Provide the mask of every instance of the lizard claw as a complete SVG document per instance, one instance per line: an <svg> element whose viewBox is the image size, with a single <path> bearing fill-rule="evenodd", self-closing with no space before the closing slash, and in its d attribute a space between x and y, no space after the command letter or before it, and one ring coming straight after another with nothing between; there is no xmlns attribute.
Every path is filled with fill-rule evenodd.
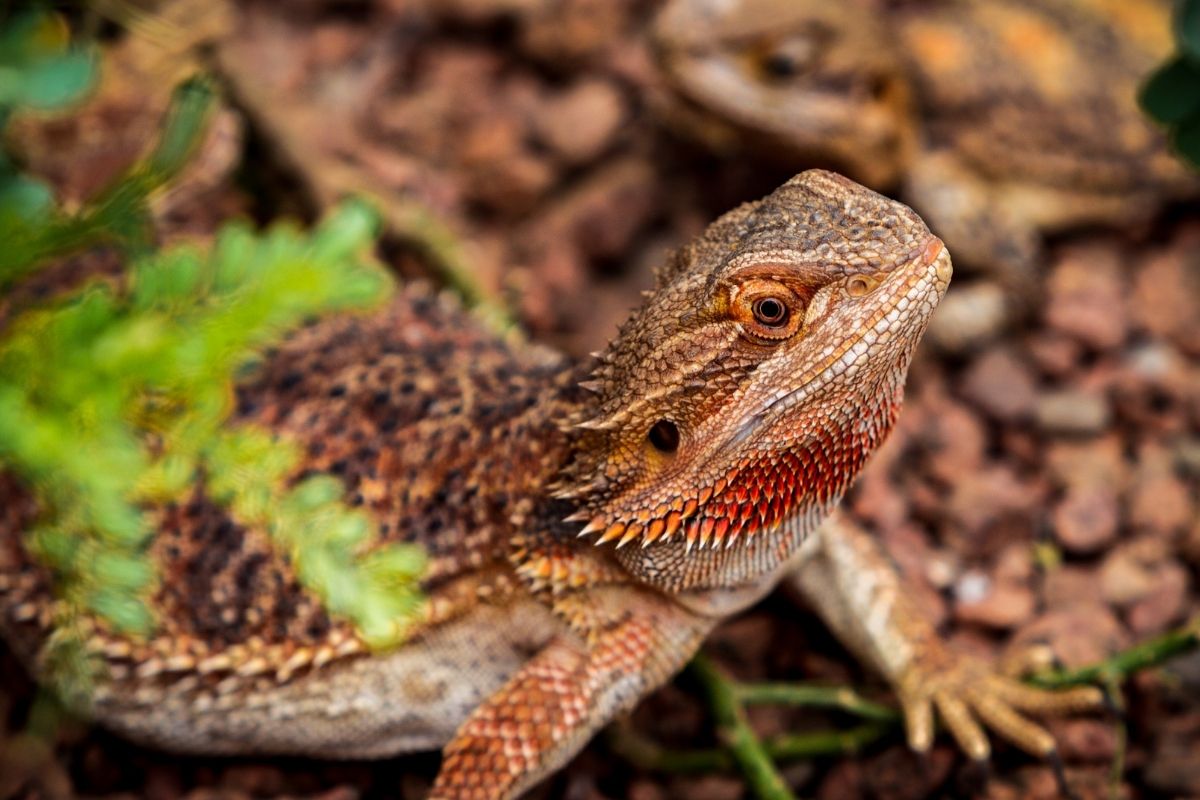
<svg viewBox="0 0 1200 800"><path fill-rule="evenodd" d="M1040 758L1052 759L1057 751L1055 740L1048 731L1028 718L1027 714L1062 714L1104 707L1104 694L1099 688L1090 686L1058 690L1039 689L1000 674L981 662L940 649L915 662L902 676L896 689L904 712L909 745L918 752L927 752L933 741L933 719L935 710L961 749L976 762L990 758L991 748L986 730L990 730L1019 748Z"/></svg>

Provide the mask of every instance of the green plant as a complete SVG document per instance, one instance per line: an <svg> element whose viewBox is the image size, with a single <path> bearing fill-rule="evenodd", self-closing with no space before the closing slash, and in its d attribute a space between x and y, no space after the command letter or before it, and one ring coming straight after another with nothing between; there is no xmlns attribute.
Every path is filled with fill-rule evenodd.
<svg viewBox="0 0 1200 800"><path fill-rule="evenodd" d="M287 480L299 461L298 447L259 428L229 423L236 378L250 368L263 348L278 342L288 331L323 313L371 308L389 295L392 280L372 254L379 221L371 208L359 202L346 202L310 233L283 223L259 234L242 222L226 223L207 249L187 244L156 250L147 209L149 195L179 174L202 134L216 96L209 81L193 78L176 91L160 140L150 154L75 215L61 211L44 185L17 173L9 160L0 187L0 289L55 257L101 243L114 244L126 255L128 267L122 282L94 281L17 316L0 333L0 462L34 489L46 512L26 537L30 551L53 571L61 619L47 659L63 692L77 697L88 681L76 623L89 614L128 636L149 636L157 626L148 598L158 578L145 549L153 528L146 507L180 499L201 485L242 524L261 527L288 554L302 584L321 597L330 612L350 619L368 644L380 647L398 642L421 599L417 581L425 566L424 553L410 544L371 547L373 523L365 513L342 502L345 487L333 476L317 475L291 486ZM0 70L0 102L27 103L35 91L5 93L5 74ZM36 37L46 27L20 18L18 34Z"/></svg>
<svg viewBox="0 0 1200 800"><path fill-rule="evenodd" d="M1143 109L1149 116L1167 128L1174 148L1182 158L1200 170L1200 0L1178 0L1173 25L1177 47L1177 53L1153 73L1141 90L1139 99Z"/></svg>

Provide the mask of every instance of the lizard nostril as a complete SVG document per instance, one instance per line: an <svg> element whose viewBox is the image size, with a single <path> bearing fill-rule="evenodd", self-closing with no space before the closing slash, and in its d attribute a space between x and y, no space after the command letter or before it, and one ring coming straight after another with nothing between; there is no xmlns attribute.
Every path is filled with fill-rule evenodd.
<svg viewBox="0 0 1200 800"><path fill-rule="evenodd" d="M942 240L935 236L931 236L922 253L922 265L927 266L933 263L941 254L944 249L944 244Z"/></svg>
<svg viewBox="0 0 1200 800"><path fill-rule="evenodd" d="M659 451L665 453L673 453L677 450L680 443L680 435L677 425L672 421L664 419L654 423L648 434L648 438L651 444Z"/></svg>

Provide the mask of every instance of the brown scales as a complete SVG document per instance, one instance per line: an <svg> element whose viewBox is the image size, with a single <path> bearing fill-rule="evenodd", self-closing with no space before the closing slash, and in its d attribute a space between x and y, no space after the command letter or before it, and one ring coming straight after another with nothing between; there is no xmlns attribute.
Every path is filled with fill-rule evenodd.
<svg viewBox="0 0 1200 800"><path fill-rule="evenodd" d="M255 423L301 445L304 456L291 481L316 473L330 473L344 480L348 504L368 507L377 522L380 541L421 544L431 559L422 587L436 596L428 613L433 620L460 613L473 594L448 585L467 573L476 595L505 591L506 577L477 581L506 561L506 512L511 499L535 491L538 476L564 457L554 412L564 376L562 360L536 349L513 350L489 335L452 301L419 288L408 290L384 312L370 317L342 317L299 332L270 357L258 375L238 389L234 424ZM197 486L190 499L151 510L159 524L150 549L162 577L153 600L161 630L147 643L132 643L100 634L93 646L114 661L139 664L141 678L157 671L243 672L247 676L269 671L291 676L306 654L321 663L364 650L347 623L329 618L316 597L301 587L285 554L278 552L264 531L242 526ZM2 487L6 512L0 532L0 587L16 584L3 598L6 608L45 626L53 618L47 579L22 552L18 535L37 515L28 495L7 476Z"/></svg>

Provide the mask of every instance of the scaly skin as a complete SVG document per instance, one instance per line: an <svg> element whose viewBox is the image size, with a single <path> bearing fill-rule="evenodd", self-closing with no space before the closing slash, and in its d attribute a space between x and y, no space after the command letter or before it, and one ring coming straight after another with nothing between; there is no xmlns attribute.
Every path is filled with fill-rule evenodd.
<svg viewBox="0 0 1200 800"><path fill-rule="evenodd" d="M929 747L934 706L973 757L988 752L981 722L1036 753L1051 753L1054 740L1014 710L1068 710L1097 702L1093 689L1051 695L1019 686L947 651L900 593L895 575L864 532L836 516L821 524L896 418L908 362L951 276L947 251L910 210L829 172L803 172L767 198L731 211L671 258L645 302L595 363L573 365L550 353L497 341L444 299L409 290L379 315L326 321L295 335L238 391L238 417L299 441L307 454L293 479L317 469L343 478L347 500L373 512L382 541L418 542L431 555L423 617L409 641L392 651L370 653L346 624L326 614L262 531L240 525L196 487L191 501L155 509L160 525L151 550L165 577L153 601L163 627L151 642L129 642L93 620L89 647L108 667L88 711L101 723L149 745L190 752L302 754L323 757L375 757L445 745L433 798L512 798L569 759L596 730L680 670L719 620L752 604L788 573L836 632L894 683L907 712L913 746ZM46 575L28 559L20 538L38 510L15 480L0 482L0 628L33 669L56 619Z"/></svg>
<svg viewBox="0 0 1200 800"><path fill-rule="evenodd" d="M660 66L682 101L676 116L688 130L716 145L750 138L796 166L831 165L877 189L896 188L946 241L958 264L987 273L991 278L955 291L930 332L936 343L954 349L966 348L997 333L1003 321L1028 308L1038 270L1042 232L1088 224L1132 224L1149 218L1165 201L1200 194L1200 182L1170 155L1164 135L1145 119L1135 101L1138 86L1171 50L1168 0L946 0L891 5L875 0L830 3L817 0L672 0L657 21L655 38Z"/></svg>

